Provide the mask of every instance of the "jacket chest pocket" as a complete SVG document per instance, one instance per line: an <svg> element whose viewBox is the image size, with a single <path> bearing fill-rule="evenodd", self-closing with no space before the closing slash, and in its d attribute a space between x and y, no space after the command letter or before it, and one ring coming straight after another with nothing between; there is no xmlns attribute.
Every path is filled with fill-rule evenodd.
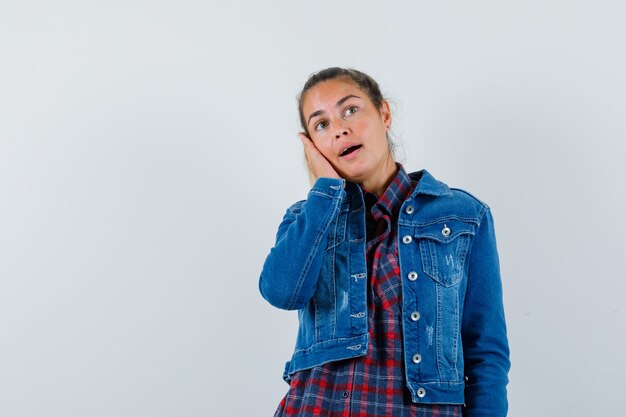
<svg viewBox="0 0 626 417"><path fill-rule="evenodd" d="M465 268L465 264L472 237L476 233L474 224L452 219L416 228L415 236L418 241L424 273L443 286L448 287L458 284L462 280Z"/></svg>
<svg viewBox="0 0 626 417"><path fill-rule="evenodd" d="M342 204L340 211L335 219L333 220L329 226L328 242L326 250L332 249L344 242L346 237L346 225L348 217L349 211L349 206L345 204Z"/></svg>

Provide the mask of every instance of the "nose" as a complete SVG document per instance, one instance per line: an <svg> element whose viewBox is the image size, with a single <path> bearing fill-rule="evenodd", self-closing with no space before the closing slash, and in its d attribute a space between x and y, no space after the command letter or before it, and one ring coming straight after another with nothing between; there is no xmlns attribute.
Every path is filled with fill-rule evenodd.
<svg viewBox="0 0 626 417"><path fill-rule="evenodd" d="M340 126L335 135L336 139L338 139L342 136L346 136L350 133L349 132L348 128L344 126Z"/></svg>

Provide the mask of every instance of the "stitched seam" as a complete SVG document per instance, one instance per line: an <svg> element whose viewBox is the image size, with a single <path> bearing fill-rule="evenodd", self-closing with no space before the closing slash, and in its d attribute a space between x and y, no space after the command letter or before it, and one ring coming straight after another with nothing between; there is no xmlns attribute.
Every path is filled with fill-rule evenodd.
<svg viewBox="0 0 626 417"><path fill-rule="evenodd" d="M295 288L287 308L293 309L302 287L311 265L320 245L320 243L332 220L337 213L339 204L341 200L337 199L334 203L332 209L326 218L321 229L316 237L312 248L306 261Z"/></svg>

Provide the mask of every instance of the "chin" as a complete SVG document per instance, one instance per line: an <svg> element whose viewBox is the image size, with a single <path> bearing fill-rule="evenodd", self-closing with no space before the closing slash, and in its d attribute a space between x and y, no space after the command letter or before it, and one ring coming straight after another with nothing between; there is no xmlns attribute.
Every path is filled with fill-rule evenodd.
<svg viewBox="0 0 626 417"><path fill-rule="evenodd" d="M349 170L341 171L340 175L345 179L351 182L361 183L362 182L367 178L367 171L360 169L356 170L352 169Z"/></svg>

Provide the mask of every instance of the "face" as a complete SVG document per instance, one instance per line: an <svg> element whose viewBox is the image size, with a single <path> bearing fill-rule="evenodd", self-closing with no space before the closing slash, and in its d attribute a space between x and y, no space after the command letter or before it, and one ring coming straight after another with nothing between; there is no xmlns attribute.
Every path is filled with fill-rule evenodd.
<svg viewBox="0 0 626 417"><path fill-rule="evenodd" d="M363 91L349 79L334 79L317 84L305 93L302 109L310 136L317 148L331 164L340 176L352 182L365 182L377 175L382 175L393 161L388 144L386 134L391 122L391 117L388 102L384 101L380 109L375 106Z"/></svg>

